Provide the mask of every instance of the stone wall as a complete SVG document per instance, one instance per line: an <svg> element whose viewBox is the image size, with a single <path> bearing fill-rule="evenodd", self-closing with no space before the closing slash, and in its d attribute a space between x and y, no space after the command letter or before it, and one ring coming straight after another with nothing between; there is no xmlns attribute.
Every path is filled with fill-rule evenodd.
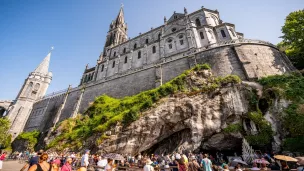
<svg viewBox="0 0 304 171"><path fill-rule="evenodd" d="M293 70L293 67L284 54L280 53L275 47L266 44L250 43L233 43L231 44L223 45L213 48L194 52L189 51L185 53L180 53L166 58L160 63L147 65L137 70L130 71L124 75L117 74L113 77L87 84L70 90L66 102L61 111L58 111L63 101L63 94L59 97L51 99L47 99L35 103L29 120L26 126L25 131L38 129L46 131L52 123L57 112L60 112L59 122L72 116L76 113L83 113L89 105L93 102L95 98L103 94L118 98L137 94L143 91L155 88L177 76L186 70L198 63L209 63L212 68L212 73L217 76L223 76L232 74L237 75L244 80L253 80L264 76L284 73ZM39 116L35 116L35 112L43 109L46 111ZM43 126L38 125L43 122ZM79 109L77 106L79 103Z"/></svg>

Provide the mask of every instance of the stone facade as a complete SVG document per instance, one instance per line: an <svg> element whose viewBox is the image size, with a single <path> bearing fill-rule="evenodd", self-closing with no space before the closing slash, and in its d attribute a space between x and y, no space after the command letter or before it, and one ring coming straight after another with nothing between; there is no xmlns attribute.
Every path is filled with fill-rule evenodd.
<svg viewBox="0 0 304 171"><path fill-rule="evenodd" d="M203 8L189 14L185 8L183 13L174 13L169 20L164 19L164 25L151 30L132 39L127 39L127 26L124 21L123 9L121 8L116 19L112 21L106 40L104 50L99 57L96 66L89 68L88 65L85 69L79 86L55 93L31 103L32 110L25 126L24 131L29 131L37 129L43 132L47 132L59 122L67 118L74 117L79 113L84 113L86 109L94 100L98 96L105 94L118 98L133 95L143 91L155 88L177 76L187 69L188 69L199 63L209 63L212 68L212 73L217 76L222 76L233 74L240 76L244 80L255 80L264 76L280 74L294 70L289 60L273 45L267 42L255 40L248 40L243 38L243 34L235 31L235 26L229 23L225 23L220 19L218 11Z"/></svg>

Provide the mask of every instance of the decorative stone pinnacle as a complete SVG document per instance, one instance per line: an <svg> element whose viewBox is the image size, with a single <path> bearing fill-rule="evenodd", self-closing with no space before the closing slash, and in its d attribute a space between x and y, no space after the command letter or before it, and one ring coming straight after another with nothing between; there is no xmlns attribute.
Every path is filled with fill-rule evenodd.
<svg viewBox="0 0 304 171"><path fill-rule="evenodd" d="M188 13L186 7L184 7L184 14L187 15Z"/></svg>

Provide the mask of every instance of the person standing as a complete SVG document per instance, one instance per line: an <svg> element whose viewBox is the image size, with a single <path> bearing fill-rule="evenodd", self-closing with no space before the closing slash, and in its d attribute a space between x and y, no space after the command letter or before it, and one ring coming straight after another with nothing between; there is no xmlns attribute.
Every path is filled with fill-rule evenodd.
<svg viewBox="0 0 304 171"><path fill-rule="evenodd" d="M199 164L198 164L195 156L191 156L190 161L188 166L188 170L191 171L198 171L200 167Z"/></svg>
<svg viewBox="0 0 304 171"><path fill-rule="evenodd" d="M106 166L105 167L105 171L114 171L115 169L113 165L113 159L108 159L108 162Z"/></svg>
<svg viewBox="0 0 304 171"><path fill-rule="evenodd" d="M206 154L204 154L203 156L203 160L202 158L201 164L204 169L204 171L212 171L212 162L208 159L208 155Z"/></svg>
<svg viewBox="0 0 304 171"><path fill-rule="evenodd" d="M40 156L42 155L43 151L44 150L40 150L36 153L38 154L30 158L29 163L29 167L34 166L32 165L38 164Z"/></svg>
<svg viewBox="0 0 304 171"><path fill-rule="evenodd" d="M71 167L72 161L73 161L71 157L69 157L66 159L66 163L62 166L61 171L72 171L72 165Z"/></svg>
<svg viewBox="0 0 304 171"><path fill-rule="evenodd" d="M81 161L81 167L87 168L89 164L89 156L90 150L86 150L84 155L82 156Z"/></svg>
<svg viewBox="0 0 304 171"><path fill-rule="evenodd" d="M152 165L154 163L149 159L147 159L146 164L143 169L145 171L154 171L154 169Z"/></svg>
<svg viewBox="0 0 304 171"><path fill-rule="evenodd" d="M3 164L4 159L5 160L7 153L8 152L3 152L0 157L0 170L2 170Z"/></svg>

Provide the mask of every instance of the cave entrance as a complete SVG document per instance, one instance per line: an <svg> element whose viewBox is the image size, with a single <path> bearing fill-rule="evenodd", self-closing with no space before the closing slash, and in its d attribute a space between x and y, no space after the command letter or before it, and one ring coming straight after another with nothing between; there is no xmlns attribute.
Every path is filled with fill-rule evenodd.
<svg viewBox="0 0 304 171"><path fill-rule="evenodd" d="M144 154L170 154L176 151L180 148L183 148L181 147L184 143L188 142L188 144L191 144L191 129L189 128L187 128L180 131L176 132L172 134L168 137L159 142L148 149L142 152Z"/></svg>
<svg viewBox="0 0 304 171"><path fill-rule="evenodd" d="M263 114L267 114L266 113L269 107L269 103L268 103L267 99L263 98L259 100L258 105L260 110Z"/></svg>

